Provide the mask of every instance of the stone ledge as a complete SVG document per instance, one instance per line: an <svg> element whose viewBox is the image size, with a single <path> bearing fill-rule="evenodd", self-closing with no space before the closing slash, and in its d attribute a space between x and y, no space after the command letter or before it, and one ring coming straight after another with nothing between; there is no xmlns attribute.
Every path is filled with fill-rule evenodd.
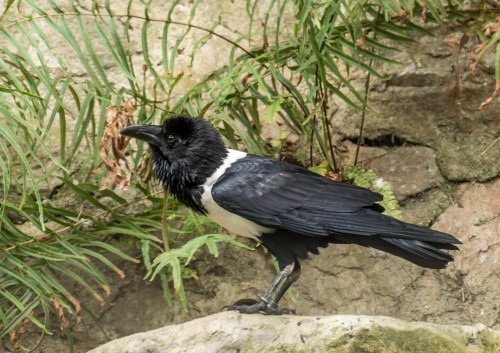
<svg viewBox="0 0 500 353"><path fill-rule="evenodd" d="M473 326L457 325L440 325L421 322L410 322L382 316L358 316L348 315L326 316L280 316L244 315L234 312L223 312L181 324L168 326L162 328L117 339L95 349L88 353L131 353L202 352L206 353L225 352L329 352L333 353L350 352L382 352L386 353L407 352L473 353L478 352L500 352L500 331L492 331L480 323Z"/></svg>

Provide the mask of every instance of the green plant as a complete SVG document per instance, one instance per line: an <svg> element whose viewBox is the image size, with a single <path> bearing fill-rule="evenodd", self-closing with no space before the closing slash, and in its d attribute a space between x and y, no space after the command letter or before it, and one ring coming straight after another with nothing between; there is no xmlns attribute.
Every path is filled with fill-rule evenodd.
<svg viewBox="0 0 500 353"><path fill-rule="evenodd" d="M383 196L383 200L378 203L385 208L384 214L388 215L400 220L402 218L398 203L392 191L390 186L387 182L380 178L371 170L367 170L358 166L351 166L353 167L344 168L342 175L349 179L352 179L356 185L357 185L381 194Z"/></svg>
<svg viewBox="0 0 500 353"><path fill-rule="evenodd" d="M326 2L271 0L262 27L255 14L259 1L247 1L248 32L239 38L228 38L218 33L219 16L208 28L196 25L195 17L200 1L195 0L185 21L178 21L175 12L179 7L180 0L172 2L166 18L155 18L149 1L128 1L126 11L118 12L110 1L93 1L89 8L84 8L76 1L69 1L64 8L59 2L26 0L17 2L18 8L9 0L0 19L0 198L0 306L1 336L10 334L16 347L24 350L17 328L28 320L48 334L50 319L56 315L63 328L67 326L67 314L78 318L81 310L79 300L61 284L60 277L68 276L103 303L109 290L109 282L96 265L100 262L122 276L124 272L104 256L109 252L130 261L143 261L148 278L159 276L164 286L166 299L171 300L170 285L185 307L182 278L195 275L186 268L196 250L206 245L211 253L217 254L216 242L234 239L219 234L211 221L195 216L171 199L166 200L149 191L153 186L143 181L145 146L141 143L130 147L123 141L116 145L117 130L109 130L117 118L126 123L149 123L161 121L171 113L205 116L222 131L229 146L242 147L253 153L266 154L276 152L260 137L267 121L281 120L289 132L298 135L309 149L309 164L317 154L334 171L339 169L331 136L329 117L333 96L364 112L371 112L366 103L368 83L362 93L349 83L349 73L355 68L379 79L386 79L372 66L374 62L397 64L389 56L399 42L412 42L409 32L432 34L412 21L414 14L424 14L426 20L444 24L454 16L470 16L457 10L460 1L452 1L446 6L436 0L423 2L381 0ZM182 47L194 31L196 40L188 47L192 63L202 45L215 38L230 44L232 48L228 63L217 68L186 93L180 88L185 76L178 69L177 59ZM103 159L107 161L109 179L122 187L129 185L129 192L101 188L106 171L97 169ZM140 249L138 260L113 241L117 233ZM161 60L153 62L151 50L155 46L161 49ZM132 26L142 32L139 41L135 41L131 33ZM132 12L132 6L140 6L143 16ZM484 39L491 43L497 41L497 33ZM33 313L33 309L43 312L41 322ZM132 214L126 212L141 203L141 208ZM492 27L485 25L476 29L481 33ZM101 142L103 137L111 139L107 147ZM482 14L480 10L470 14L472 19ZM171 49L167 45L175 34L176 38ZM500 58L497 53L497 82Z"/></svg>
<svg viewBox="0 0 500 353"><path fill-rule="evenodd" d="M150 124L161 110L148 96L144 76L138 75L131 60L132 54L127 48L130 38L118 31L118 17L112 15L108 3L103 10L96 3L90 12L82 13L73 1L65 11L51 1L52 12L48 13L34 2L26 0L25 4L35 13L31 16L11 19L6 13L0 28L2 42L0 64L0 112L2 199L0 210L0 318L1 322L0 337L10 333L13 348L27 350L37 347L23 347L20 333L27 319L40 328L42 335L50 333L50 323L55 314L61 326L70 337L68 315L80 320L82 307L79 299L62 285L61 278L70 277L104 305L111 289L108 280L99 268L99 262L115 271L121 278L126 274L105 256L110 253L131 261L144 263L147 278L157 276L161 278L166 299L170 301L170 286L186 308L181 278L190 278L197 275L186 267L198 249L206 245L211 253L217 256L216 242L227 241L243 246L228 236L217 234L204 235L208 230L217 231L212 222L203 217L195 217L175 201L157 197L135 176L141 168L144 147L141 143L132 152L132 158L118 159L125 153L126 143L116 149L116 128L109 130L117 120ZM103 156L107 167L113 162L127 161L130 165L128 173L134 175L134 183L128 193L99 188L105 175L104 169L97 170ZM97 44L108 50L113 61L125 78L126 86L120 86L109 79L103 58L97 54L96 43L90 40L89 33L93 30L100 40ZM53 45L53 38L62 39L89 76L81 80L70 70ZM120 176L121 187L125 187L131 180L112 167L107 169L111 180L117 182ZM160 83L163 94L169 94L180 80L171 76ZM126 240L140 249L140 260L128 254L123 245ZM134 204L142 204L144 208L129 216L124 210ZM144 60L148 62L147 39L143 37ZM111 138L111 144L102 144L103 138ZM145 19L143 30L147 32L149 22ZM117 243L114 239L118 233L122 240ZM171 259L158 255L170 253ZM171 63L172 69L176 58L173 54ZM163 230L163 237L158 237L158 230ZM41 310L43 322L37 318ZM189 240L194 234L201 237ZM125 13L122 18L133 18Z"/></svg>
<svg viewBox="0 0 500 353"><path fill-rule="evenodd" d="M401 220L402 218L401 213L399 210L399 205L392 191L389 183L380 178L371 170L367 170L358 166L353 166L344 168L337 180L341 178L352 180L354 184L381 194L383 196L383 200L378 203L385 208L384 214L388 215ZM328 172L328 163L325 161L315 166L308 169L323 176L330 177L335 175Z"/></svg>

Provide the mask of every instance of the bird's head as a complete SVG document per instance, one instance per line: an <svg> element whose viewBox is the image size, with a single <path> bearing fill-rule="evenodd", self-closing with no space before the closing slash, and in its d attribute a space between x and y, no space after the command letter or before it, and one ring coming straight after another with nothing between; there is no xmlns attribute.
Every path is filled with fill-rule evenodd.
<svg viewBox="0 0 500 353"><path fill-rule="evenodd" d="M211 126L209 122L203 119L184 116L175 116L165 120L162 125L133 125L121 130L120 134L145 141L151 146L155 175L164 182L170 190L172 184L181 182L185 185L200 184L220 165L227 153L219 132Z"/></svg>

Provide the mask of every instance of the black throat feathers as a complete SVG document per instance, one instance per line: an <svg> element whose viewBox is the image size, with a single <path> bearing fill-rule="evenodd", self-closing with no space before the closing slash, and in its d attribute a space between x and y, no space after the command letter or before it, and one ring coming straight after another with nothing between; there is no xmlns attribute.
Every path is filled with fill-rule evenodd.
<svg viewBox="0 0 500 353"><path fill-rule="evenodd" d="M213 149L207 146L206 148L197 148L189 151L189 155L185 158L170 160L158 149L152 146L152 150L153 170L155 177L161 181L165 189L177 199L196 212L202 214L206 214L206 211L201 201L202 195L204 191L203 186L206 181L222 164L227 152L222 144L222 148Z"/></svg>

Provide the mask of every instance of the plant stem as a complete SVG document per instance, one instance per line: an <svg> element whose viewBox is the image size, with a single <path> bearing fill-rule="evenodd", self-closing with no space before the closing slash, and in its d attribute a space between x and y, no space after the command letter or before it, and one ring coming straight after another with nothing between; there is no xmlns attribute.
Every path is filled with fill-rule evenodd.
<svg viewBox="0 0 500 353"><path fill-rule="evenodd" d="M169 226L167 220L167 214L166 212L168 208L168 193L165 189L164 192L164 200L162 208L162 234L164 245L166 251L170 251L170 247L169 243L170 239L170 235Z"/></svg>
<svg viewBox="0 0 500 353"><path fill-rule="evenodd" d="M366 103L368 95L369 86L371 74L367 73L367 78L365 82L365 87L364 104L361 118L361 122L360 126L359 135L357 143L356 152L354 162L354 166L358 165L357 164L362 137L364 125L366 110ZM370 59L370 62L369 64L371 67L372 63L372 59Z"/></svg>

